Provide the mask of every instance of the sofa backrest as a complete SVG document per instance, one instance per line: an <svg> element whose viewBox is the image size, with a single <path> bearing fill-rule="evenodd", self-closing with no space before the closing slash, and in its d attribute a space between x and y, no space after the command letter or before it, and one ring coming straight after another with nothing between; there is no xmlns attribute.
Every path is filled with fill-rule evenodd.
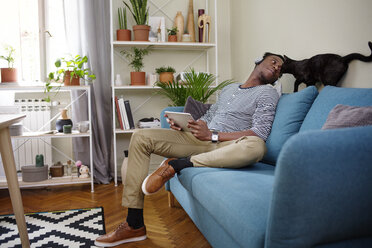
<svg viewBox="0 0 372 248"><path fill-rule="evenodd" d="M345 88L330 86L325 86L320 92L318 96L315 100L304 120L302 125L300 129L300 132L317 129L321 129L327 119L328 115L333 108L338 104L348 105L353 106L372 106L372 88Z"/></svg>
<svg viewBox="0 0 372 248"><path fill-rule="evenodd" d="M294 134L298 133L305 118L314 101L318 94L316 87L310 86L298 92L294 93L287 94L283 94L280 98L277 106L275 118L273 123L271 132L266 142L267 149L267 153L263 159L264 162L270 164L275 165L277 159L281 149L284 143Z"/></svg>

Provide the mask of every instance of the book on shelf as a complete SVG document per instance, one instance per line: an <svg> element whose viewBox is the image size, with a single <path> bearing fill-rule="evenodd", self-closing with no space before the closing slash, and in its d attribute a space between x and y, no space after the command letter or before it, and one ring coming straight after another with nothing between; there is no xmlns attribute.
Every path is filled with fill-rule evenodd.
<svg viewBox="0 0 372 248"><path fill-rule="evenodd" d="M115 104L116 108L117 118L119 122L120 126L121 129L124 130L124 128L121 115L119 104L118 99L119 98L115 96Z"/></svg>
<svg viewBox="0 0 372 248"><path fill-rule="evenodd" d="M119 101L118 99L121 115L124 128L124 130L126 130L130 129L129 124L128 118L127 116L123 98L119 98Z"/></svg>
<svg viewBox="0 0 372 248"><path fill-rule="evenodd" d="M129 100L125 100L124 103L125 107L128 120L129 126L130 129L134 129L135 127L132 113Z"/></svg>

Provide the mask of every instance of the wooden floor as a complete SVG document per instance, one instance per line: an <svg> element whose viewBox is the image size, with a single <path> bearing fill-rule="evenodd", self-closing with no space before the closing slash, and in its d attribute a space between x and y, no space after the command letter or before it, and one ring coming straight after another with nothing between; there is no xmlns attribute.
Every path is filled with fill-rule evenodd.
<svg viewBox="0 0 372 248"><path fill-rule="evenodd" d="M59 210L99 207L103 206L106 228L107 233L112 230L125 219L126 213L126 209L121 206L122 185L116 187L112 183L107 185L95 185L95 193L90 193L90 184L85 184L69 186L57 186L45 188L33 189L22 189L21 191L25 213ZM145 223L147 230L148 239L142 241L119 246L117 247L128 247L132 248L143 247L199 247L197 248L211 247L207 241L199 231L185 212L181 207L169 208L167 198L167 192L164 190L154 195L145 197L145 206L144 213ZM9 214L13 213L9 195L7 188L0 190L0 214Z"/></svg>

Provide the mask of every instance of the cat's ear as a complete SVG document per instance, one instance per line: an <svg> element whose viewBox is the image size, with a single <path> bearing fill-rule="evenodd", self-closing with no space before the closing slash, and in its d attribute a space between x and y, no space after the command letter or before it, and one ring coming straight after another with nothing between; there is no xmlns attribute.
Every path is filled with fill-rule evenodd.
<svg viewBox="0 0 372 248"><path fill-rule="evenodd" d="M285 55L282 56L284 56L284 60L285 62L292 61L292 59L291 59Z"/></svg>

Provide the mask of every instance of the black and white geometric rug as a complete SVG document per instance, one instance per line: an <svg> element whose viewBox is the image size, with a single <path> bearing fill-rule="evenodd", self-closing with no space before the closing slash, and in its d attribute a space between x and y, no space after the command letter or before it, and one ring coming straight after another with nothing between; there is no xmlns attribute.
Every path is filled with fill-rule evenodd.
<svg viewBox="0 0 372 248"><path fill-rule="evenodd" d="M105 234L105 230L103 208L99 207L100 208L80 209L59 211L25 214L30 244L32 248L41 247L65 248L76 247L94 247L94 240L100 235ZM21 247L21 244L14 215L2 215L0 218L0 247Z"/></svg>

